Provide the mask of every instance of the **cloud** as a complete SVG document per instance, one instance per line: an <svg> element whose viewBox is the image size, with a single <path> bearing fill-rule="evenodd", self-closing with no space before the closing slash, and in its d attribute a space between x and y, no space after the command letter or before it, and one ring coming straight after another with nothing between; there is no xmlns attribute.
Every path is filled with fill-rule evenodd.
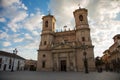
<svg viewBox="0 0 120 80"><path fill-rule="evenodd" d="M1 6L6 7L7 7L13 4L14 3L19 3L19 0L8 0L10 1L6 0L1 0Z"/></svg>
<svg viewBox="0 0 120 80"><path fill-rule="evenodd" d="M57 22L56 22L56 28L59 28L62 29L64 25L64 26L67 25L67 26L72 24L70 24L70 21L72 18L73 17L72 11L74 10L74 6L72 5L72 2L69 2L68 0L62 0L62 1L61 0L51 0L51 2L50 2L50 8L52 10L53 13L54 14L56 19L57 19ZM61 23L63 23L61 24ZM71 6L72 5L72 6ZM69 7L68 7L69 6ZM73 6L73 7L72 6ZM67 13L67 14L66 14Z"/></svg>
<svg viewBox="0 0 120 80"><path fill-rule="evenodd" d="M36 9L36 12L31 13L27 12L28 9L26 5L20 0L1 0L0 7L1 8L0 13L1 13L0 16L0 22L5 22L6 26L4 27L3 27L5 31L0 30L0 39L5 40L1 42L3 44L3 48L1 49L5 50L9 49L7 47L12 50L12 48L17 47L15 48L20 48L21 52L23 52L23 54L22 55L26 56L27 52L29 54L30 52L31 50L34 53L33 51L38 50L35 48L39 46L39 40L37 36L39 35L42 27L42 19L41 19L43 15L40 11L40 9ZM35 43L35 41L37 41L38 39L38 43ZM11 47L11 43L13 42L13 44ZM28 50L30 51L26 51L25 51L25 49ZM32 57L33 55L34 54L30 54ZM24 51L26 54L24 55ZM23 44L25 45L20 45ZM30 47L31 45L31 49ZM8 42L5 42L6 41ZM16 44L17 43L19 44Z"/></svg>
<svg viewBox="0 0 120 80"><path fill-rule="evenodd" d="M57 29L62 29L64 25L67 25L68 27L69 29L69 27L73 29L73 28L75 25L73 13L74 10L78 9L78 5L80 2L80 7L84 7L88 9L88 14L89 26L91 29L91 36L93 44L94 46L95 44L95 56L99 55L100 56L101 56L103 51L110 47L110 45L114 44L113 43L113 39L112 41L113 36L117 34L118 33L119 33L120 21L114 20L118 17L117 16L120 12L120 6L119 2L120 2L119 0L90 0L92 1L86 0L51 0L49 7L52 10L53 16L54 14L57 21L56 24Z"/></svg>
<svg viewBox="0 0 120 80"><path fill-rule="evenodd" d="M15 17L10 21L12 22L16 22L14 23L21 21L25 19L28 15L25 11L19 11Z"/></svg>
<svg viewBox="0 0 120 80"><path fill-rule="evenodd" d="M28 44L29 45L24 46L24 48L29 49L38 49L39 45L39 40L35 39L35 40ZM31 46L31 47L30 48L30 46Z"/></svg>
<svg viewBox="0 0 120 80"><path fill-rule="evenodd" d="M23 38L18 38L14 39L14 42L21 42L25 39Z"/></svg>
<svg viewBox="0 0 120 80"><path fill-rule="evenodd" d="M0 18L0 22L5 22L7 20L4 18Z"/></svg>
<svg viewBox="0 0 120 80"><path fill-rule="evenodd" d="M32 31L33 35L37 36L37 35L41 34L36 31Z"/></svg>
<svg viewBox="0 0 120 80"><path fill-rule="evenodd" d="M32 40L33 38L29 35L31 34L26 33L25 35L25 39L27 39Z"/></svg>
<svg viewBox="0 0 120 80"><path fill-rule="evenodd" d="M7 25L11 28L12 31L16 32L17 30L18 28L19 30L19 26L15 23L11 22Z"/></svg>
<svg viewBox="0 0 120 80"><path fill-rule="evenodd" d="M27 10L27 7L19 0L8 0L10 1L6 0L1 0L1 1L0 5L5 8L10 7L16 6L18 8L24 8L22 9Z"/></svg>
<svg viewBox="0 0 120 80"><path fill-rule="evenodd" d="M23 19L24 20L28 15L26 11L27 9L27 7L19 0L8 0L10 1L6 0L1 0L1 4L0 2L1 6L0 4L1 9L0 14L1 12L0 17L3 17L10 20L9 21L7 24L8 27L14 32L18 31L16 30L20 28L20 25L19 25Z"/></svg>
<svg viewBox="0 0 120 80"><path fill-rule="evenodd" d="M18 28L19 29L21 26L18 24L20 23L29 15L24 11L20 11L16 14L18 15L15 15L13 19L8 23L8 27L10 27L12 31L16 32Z"/></svg>
<svg viewBox="0 0 120 80"><path fill-rule="evenodd" d="M36 9L36 12L31 13L27 12L28 8L27 7L24 3L21 2L21 0L1 0L0 7L1 8L0 13L0 22L5 22L6 26L2 28L6 31L4 31L0 30L0 38L2 41L0 42L4 45L1 46L3 47L2 50L8 50L8 46L11 52L15 47L20 49L20 52L22 56L26 56L28 58L27 54L28 55L31 55L28 57L32 57L35 58L32 56L36 56L32 53L36 53L35 50L36 52L39 46L39 36L38 36L40 33L42 26L42 18L43 14L40 11L40 9ZM25 51L25 50L29 50L30 51Z"/></svg>
<svg viewBox="0 0 120 80"><path fill-rule="evenodd" d="M15 17L14 16L18 15L16 14L22 11L26 11L25 7L27 7L19 0L8 0L10 1L6 0L1 0L0 7L1 7L1 11L0 12L1 12L0 16L11 19Z"/></svg>
<svg viewBox="0 0 120 80"><path fill-rule="evenodd" d="M37 60L37 51L39 47L39 40L40 42L39 37L35 37L33 41L33 38L31 42L28 42L30 43L23 46L20 45L18 46L17 47L20 53L17 53L20 55L25 57L23 58L29 59L33 59Z"/></svg>
<svg viewBox="0 0 120 80"><path fill-rule="evenodd" d="M56 27L58 29L63 29L63 26L67 25L69 29L70 28L73 29L75 25L73 13L74 10L79 8L78 4L80 4L81 7L85 6L90 2L87 0L51 0L50 5L49 6L53 14L54 15L55 15L56 20L57 18Z"/></svg>
<svg viewBox="0 0 120 80"><path fill-rule="evenodd" d="M12 44L9 42L3 42L3 46L6 47L10 46Z"/></svg>
<svg viewBox="0 0 120 80"><path fill-rule="evenodd" d="M49 9L51 10L51 14L52 14L55 16L56 20L56 27L57 31L60 31L66 24L68 27L69 28L74 29L75 25L73 13L73 11L79 8L78 4L80 3L80 7L82 8L84 7L88 9L88 12L89 26L91 29L91 36L93 44L94 46L95 44L95 56L99 55L101 56L104 50L109 48L109 46L113 44L113 39L112 41L113 36L119 33L120 27L120 22L119 20L115 20L120 12L120 5L118 1L117 3L118 0L76 0L50 0ZM2 3L0 3L1 10L0 11L0 22L6 22L6 23L8 27L4 29L7 30L4 32L0 30L0 39L5 39L6 41L10 41L15 42L12 44L19 42L22 44L24 44L21 42L25 41L24 47L23 45L13 46L11 47L16 47L20 49L19 53L20 52L22 56L31 57L33 57L34 52L35 53L39 46L39 38L41 37L37 36L41 33L42 23L42 19L41 19L44 14L41 13L40 9L36 8L36 12L30 13L27 12L28 9L26 5L19 0L2 0ZM11 45L11 42L3 42L3 45L6 47ZM6 33L11 30L8 29L10 29L14 32L11 34ZM22 32L20 33L16 33L20 31L20 28ZM12 48L8 48L11 49L12 51ZM30 56L27 55L31 54L30 55ZM25 30L26 32L23 31ZM7 47L6 50L8 49Z"/></svg>
<svg viewBox="0 0 120 80"><path fill-rule="evenodd" d="M23 28L28 30L31 31L32 31L39 28L40 30L41 26L40 28L41 24L42 19L41 21L41 19L43 15L41 13L39 9L38 8L34 14L34 12L29 14L28 14L26 10L27 10L27 7L19 0L12 0L14 1L10 0L10 2L9 2L6 0L2 0L1 7L4 9L2 10L1 11L0 17L4 17L10 20L9 21L7 24L7 25L13 32L17 32L17 30L22 29L23 29Z"/></svg>
<svg viewBox="0 0 120 80"><path fill-rule="evenodd" d="M25 58L26 59L32 59L37 60L37 49L30 49L32 48L28 49L30 48L25 48L25 49L22 47L18 47L18 55L19 55Z"/></svg>
<svg viewBox="0 0 120 80"><path fill-rule="evenodd" d="M8 34L6 32L0 31L0 39L8 38Z"/></svg>
<svg viewBox="0 0 120 80"><path fill-rule="evenodd" d="M38 11L38 12L34 14L30 14L32 15L28 17L30 18L26 19L26 20L23 24L24 28L30 31L37 30L35 29L40 29L42 27L40 27L42 20L43 19L41 19L43 15Z"/></svg>
<svg viewBox="0 0 120 80"><path fill-rule="evenodd" d="M93 43L95 46L95 55L99 55L101 56L104 51L105 50L109 48L113 43L113 39L112 39L114 35L118 34L120 32L116 29L120 26L120 21L116 21L115 19L117 16L117 15L120 11L119 5L120 6L119 2L115 1L111 1L105 0L106 1L100 0L98 1L97 1L95 5L93 5L94 3L94 1L88 5L89 15L89 16L93 23L91 24L90 22L90 26L93 31L92 32L92 37ZM94 9L94 13L92 9L92 8ZM97 6L95 7L92 6Z"/></svg>

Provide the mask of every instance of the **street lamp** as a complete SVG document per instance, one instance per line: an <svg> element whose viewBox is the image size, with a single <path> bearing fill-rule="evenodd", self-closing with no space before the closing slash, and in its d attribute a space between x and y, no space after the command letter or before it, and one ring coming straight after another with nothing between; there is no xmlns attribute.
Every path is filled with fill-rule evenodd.
<svg viewBox="0 0 120 80"><path fill-rule="evenodd" d="M85 73L89 73L88 70L88 63L86 55L87 55L86 50L87 47L84 42L81 46L82 50L83 50L84 60Z"/></svg>
<svg viewBox="0 0 120 80"><path fill-rule="evenodd" d="M13 67L14 69L14 62L15 58L14 58L17 53L18 52L16 48L15 49L14 51L13 49L13 60L11 72L15 71L14 70Z"/></svg>

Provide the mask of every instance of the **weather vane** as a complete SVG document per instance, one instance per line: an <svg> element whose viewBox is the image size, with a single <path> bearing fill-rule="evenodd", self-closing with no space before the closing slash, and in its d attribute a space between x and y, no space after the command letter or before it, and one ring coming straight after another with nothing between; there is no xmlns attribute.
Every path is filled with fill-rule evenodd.
<svg viewBox="0 0 120 80"><path fill-rule="evenodd" d="M50 8L48 11L48 15L50 15Z"/></svg>
<svg viewBox="0 0 120 80"><path fill-rule="evenodd" d="M78 5L80 10L81 6L80 8L80 2Z"/></svg>

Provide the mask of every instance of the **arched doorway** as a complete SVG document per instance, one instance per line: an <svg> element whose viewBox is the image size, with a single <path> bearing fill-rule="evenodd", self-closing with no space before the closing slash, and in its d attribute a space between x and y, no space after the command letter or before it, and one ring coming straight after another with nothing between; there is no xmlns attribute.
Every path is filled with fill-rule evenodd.
<svg viewBox="0 0 120 80"><path fill-rule="evenodd" d="M66 60L61 60L60 63L60 67L61 71L66 71L66 66L67 68L66 64Z"/></svg>

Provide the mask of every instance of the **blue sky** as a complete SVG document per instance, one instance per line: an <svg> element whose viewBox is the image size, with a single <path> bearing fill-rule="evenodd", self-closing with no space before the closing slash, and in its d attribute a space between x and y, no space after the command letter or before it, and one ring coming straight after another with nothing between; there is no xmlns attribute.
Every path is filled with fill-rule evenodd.
<svg viewBox="0 0 120 80"><path fill-rule="evenodd" d="M37 51L39 47L41 30L42 28L42 16L47 15L49 10L55 17L57 21L56 24L56 29L57 31L63 29L63 26L66 25L71 29L74 29L75 24L73 15L73 11L76 9L78 9L78 4L80 4L82 8L83 7L88 9L88 15L89 25L91 29L91 36L94 47L95 46L94 50L95 56L102 56L103 51L109 48L113 43L113 36L117 34L120 34L120 0L1 0L0 5L0 50L11 52L16 48L18 49L18 55L19 55L27 59L33 59L37 60Z"/></svg>
<svg viewBox="0 0 120 80"><path fill-rule="evenodd" d="M36 9L40 9L41 12L45 14L48 12L48 5L50 2L50 0L28 0L30 1L26 0L22 0L22 2L26 5L29 10L28 11L29 13L33 13L36 12Z"/></svg>

